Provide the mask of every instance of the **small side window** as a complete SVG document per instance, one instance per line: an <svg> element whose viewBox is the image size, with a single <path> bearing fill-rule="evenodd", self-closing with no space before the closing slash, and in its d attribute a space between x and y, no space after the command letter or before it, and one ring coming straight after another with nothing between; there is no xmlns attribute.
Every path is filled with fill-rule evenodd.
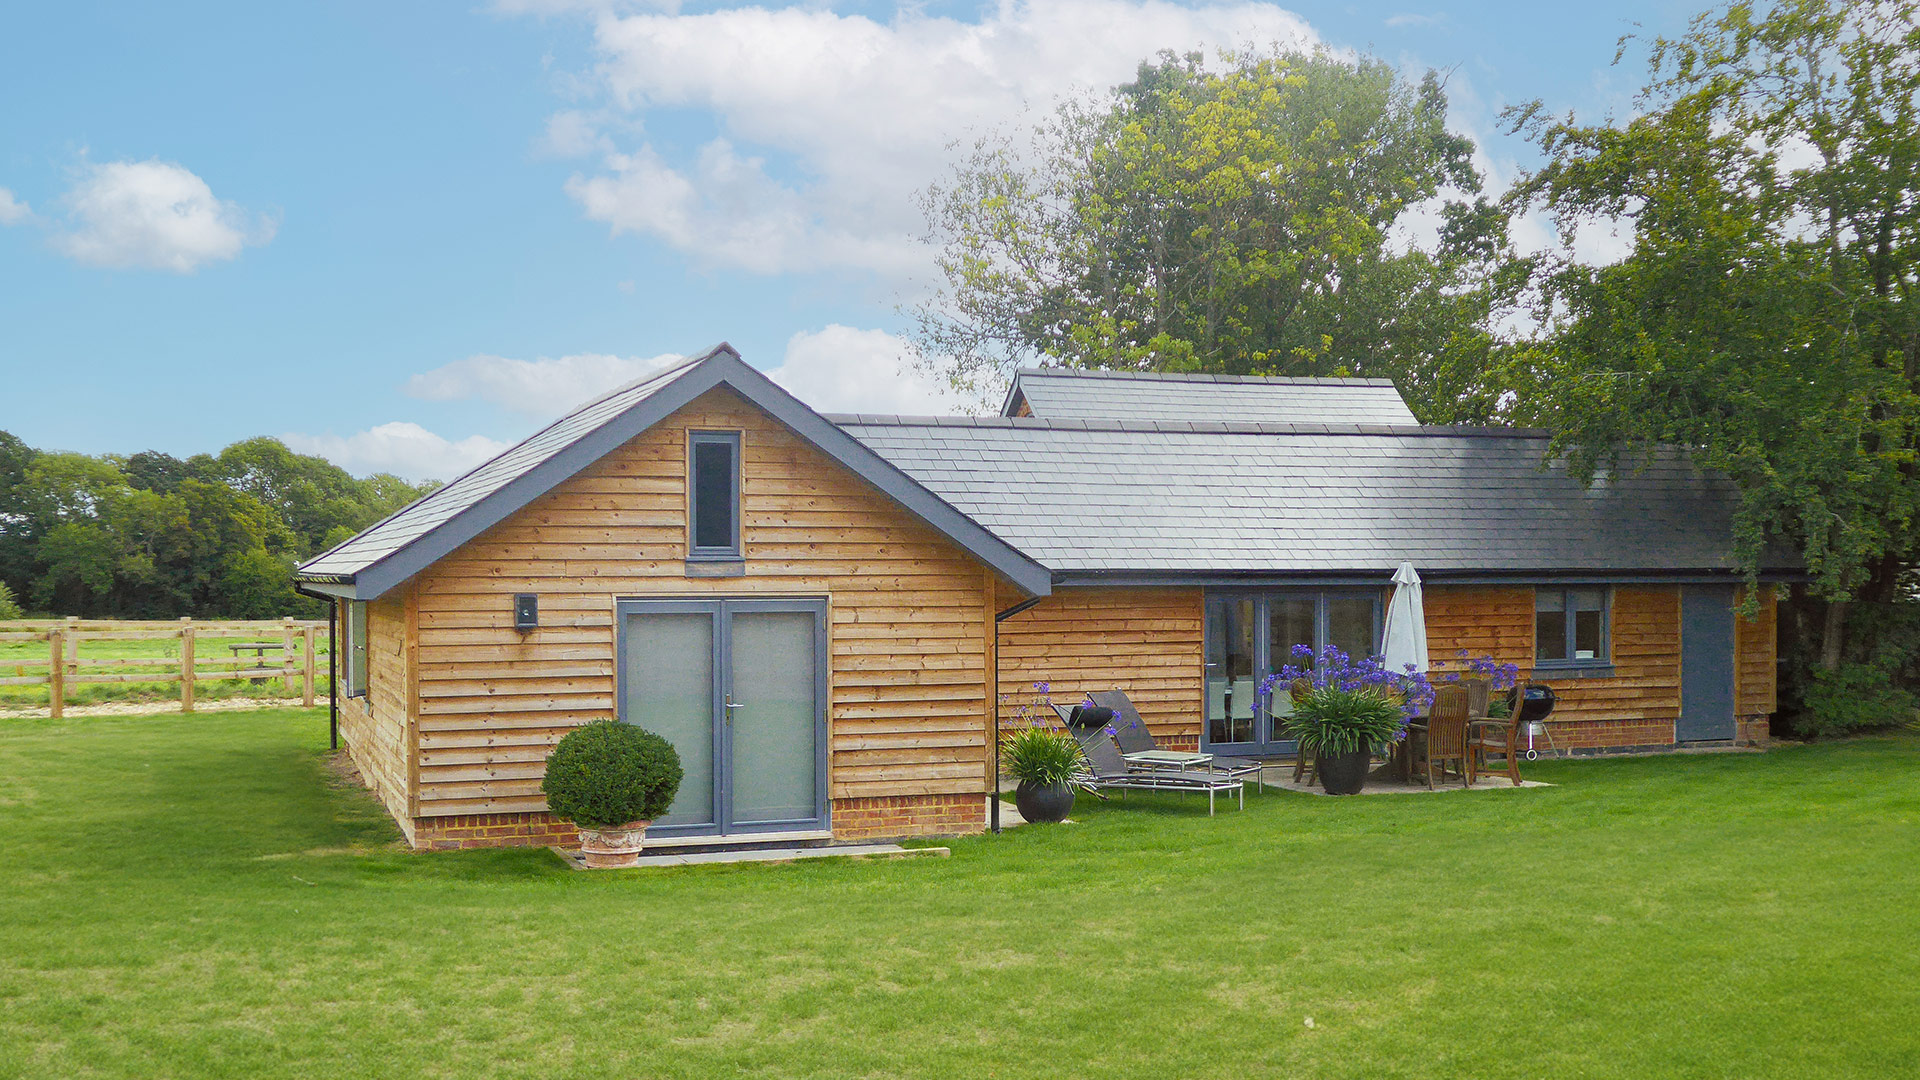
<svg viewBox="0 0 1920 1080"><path fill-rule="evenodd" d="M1536 589L1536 663L1582 665L1608 662L1608 590L1603 588L1543 588Z"/></svg>
<svg viewBox="0 0 1920 1080"><path fill-rule="evenodd" d="M366 697L368 683L367 602L349 601L346 605L344 663L345 697Z"/></svg>
<svg viewBox="0 0 1920 1080"><path fill-rule="evenodd" d="M740 434L736 432L692 432L689 445L689 558L737 558L741 556L739 503L740 499Z"/></svg>

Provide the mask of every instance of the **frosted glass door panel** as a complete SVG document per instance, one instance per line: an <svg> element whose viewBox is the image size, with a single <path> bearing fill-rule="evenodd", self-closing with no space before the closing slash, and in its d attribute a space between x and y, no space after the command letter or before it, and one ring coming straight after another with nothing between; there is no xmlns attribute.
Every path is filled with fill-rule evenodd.
<svg viewBox="0 0 1920 1080"><path fill-rule="evenodd" d="M625 646L625 720L667 738L678 752L685 775L669 814L658 820L657 825L697 825L715 822L714 655L714 615L709 613L642 613L627 616Z"/></svg>
<svg viewBox="0 0 1920 1080"><path fill-rule="evenodd" d="M816 619L814 612L737 612L731 615L731 735L733 775L732 819L736 824L811 820L818 815L817 762Z"/></svg>

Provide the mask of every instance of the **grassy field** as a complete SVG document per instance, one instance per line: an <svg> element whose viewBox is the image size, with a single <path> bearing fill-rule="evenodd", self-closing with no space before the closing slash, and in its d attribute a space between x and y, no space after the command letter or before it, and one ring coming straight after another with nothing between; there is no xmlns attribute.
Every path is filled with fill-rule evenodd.
<svg viewBox="0 0 1920 1080"><path fill-rule="evenodd" d="M159 702L179 700L179 682L77 683L65 688L68 705L83 705L110 702ZM106 659L174 659L173 673L177 675L180 644L177 639L140 640L85 639L81 644L83 660ZM45 676L49 653L46 641L22 642L0 642L0 677L18 675ZM197 681L196 696L200 701L237 697L285 697L283 680L276 678L257 684L246 678ZM27 686L0 686L0 709L46 708L50 699L47 685ZM202 638L198 645L197 656L201 661L233 657L227 644L259 635ZM316 692L324 697L328 680L328 648L324 633L320 633L316 651ZM279 655L268 652L266 663L270 667L281 662ZM268 633L267 639L278 640L277 634Z"/></svg>
<svg viewBox="0 0 1920 1080"><path fill-rule="evenodd" d="M1543 764L1529 771L1556 788L1339 800L1271 793L1209 821L1197 800L1143 798L1076 809L1077 823L954 842L952 858L581 874L543 850L417 855L395 849L396 832L364 794L330 782L321 710L0 723L0 1077L510 1076L1043 1077L1871 1077L1916 1075L1920 1052L1920 739L1900 737L1737 755Z"/></svg>

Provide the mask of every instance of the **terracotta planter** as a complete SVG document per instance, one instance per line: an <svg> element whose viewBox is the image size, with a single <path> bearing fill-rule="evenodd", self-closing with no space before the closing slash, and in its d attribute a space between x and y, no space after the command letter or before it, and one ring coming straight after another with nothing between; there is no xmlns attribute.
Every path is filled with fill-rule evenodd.
<svg viewBox="0 0 1920 1080"><path fill-rule="evenodd" d="M596 829L577 827L583 860L588 868L623 868L637 865L639 854L643 849L645 833L650 821L638 821L610 828Z"/></svg>

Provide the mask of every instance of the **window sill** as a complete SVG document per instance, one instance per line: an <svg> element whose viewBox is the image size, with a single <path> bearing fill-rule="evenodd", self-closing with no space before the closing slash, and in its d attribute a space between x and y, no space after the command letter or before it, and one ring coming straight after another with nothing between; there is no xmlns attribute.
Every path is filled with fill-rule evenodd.
<svg viewBox="0 0 1920 1080"><path fill-rule="evenodd" d="M1534 664L1533 677L1579 678L1606 678L1615 676L1614 664L1606 661L1545 661Z"/></svg>

